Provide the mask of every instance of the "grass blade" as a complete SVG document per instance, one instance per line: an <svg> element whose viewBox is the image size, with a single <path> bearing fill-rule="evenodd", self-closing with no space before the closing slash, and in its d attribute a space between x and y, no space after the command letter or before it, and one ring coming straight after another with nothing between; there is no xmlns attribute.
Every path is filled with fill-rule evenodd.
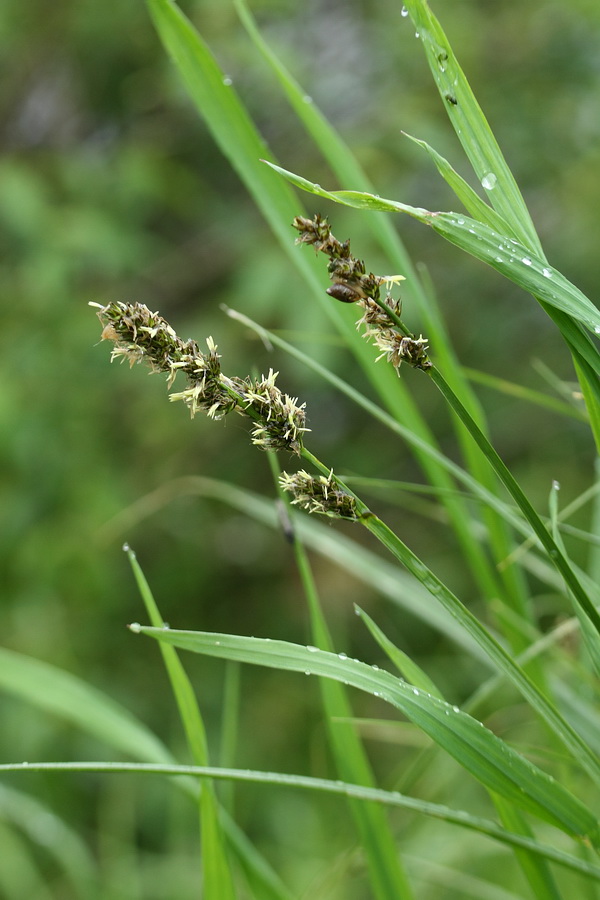
<svg viewBox="0 0 600 900"><path fill-rule="evenodd" d="M389 673L374 669L367 664L338 655L281 641L232 635L143 627L135 624L132 629L174 646L194 652L284 670L308 673L335 679L381 698L397 708L451 755L480 782L522 808L550 822L568 833L600 846L600 832L598 823L590 811L569 792L498 738L473 718L444 702L408 685Z"/></svg>
<svg viewBox="0 0 600 900"><path fill-rule="evenodd" d="M424 0L408 0L405 5L417 32L420 36L433 77L444 103L449 118L480 182L485 189L490 201L501 217L510 223L519 241L531 251L543 257L541 246L523 197L464 74L441 26Z"/></svg>
<svg viewBox="0 0 600 900"><path fill-rule="evenodd" d="M444 699L442 694L426 673L406 654L402 651L390 640L369 615L355 605L355 610L366 626L377 643L408 682L423 691L439 699Z"/></svg>
<svg viewBox="0 0 600 900"><path fill-rule="evenodd" d="M451 188L466 210L473 218L487 225L498 232L505 233L516 239L517 234L513 232L508 222L483 200L459 174L453 168L447 160L438 153L426 142L405 133L408 138L427 153L434 163L439 173Z"/></svg>
<svg viewBox="0 0 600 900"><path fill-rule="evenodd" d="M103 774L130 773L134 774L207 777L213 779L233 779L243 782L254 782L322 792L381 803L406 809L478 832L513 847L523 847L570 870L595 880L600 880L600 867L586 861L522 835L508 832L492 821L478 817L437 804L380 789L341 783L313 777L251 770L156 764L87 762L71 763L41 763L32 763L26 767L21 763L0 764L0 772L22 773L28 771L59 772L91 772Z"/></svg>
<svg viewBox="0 0 600 900"><path fill-rule="evenodd" d="M200 798L203 889L207 900L235 900L236 894L225 848L225 843L219 819L218 804L212 783L203 780ZM206 735L203 720L191 685L174 647L160 645L163 660L184 728L192 757L197 765L209 765ZM163 620L146 579L133 551L126 545L125 549L149 617L155 627L163 628Z"/></svg>

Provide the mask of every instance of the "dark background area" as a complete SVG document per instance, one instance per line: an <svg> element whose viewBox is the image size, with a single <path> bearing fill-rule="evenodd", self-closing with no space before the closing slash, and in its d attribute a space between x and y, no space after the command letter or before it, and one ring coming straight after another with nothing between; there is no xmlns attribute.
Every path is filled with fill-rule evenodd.
<svg viewBox="0 0 600 900"><path fill-rule="evenodd" d="M139 0L6 3L0 9L0 286L2 297L0 408L0 550L3 644L76 673L130 708L176 749L183 744L156 646L127 632L125 623L145 617L121 544L132 544L170 626L308 640L307 617L291 554L282 538L213 499L179 497L122 532L114 519L140 498L182 476L203 474L272 497L273 489L265 456L251 447L242 418L215 423L168 402L164 382L142 368L112 365L90 302L138 301L161 311L183 337L215 337L228 375L279 369L281 388L306 401L315 448L336 470L407 481L423 479L409 451L297 363L267 350L219 310L224 302L270 327L299 334L319 359L365 391L370 389L284 255L184 93ZM597 217L600 204L600 8L596 2L454 2L433 4L525 195L551 263L595 300L599 266ZM456 209L459 205L420 150L400 134L402 130L428 141L474 184L411 27L398 2L253 2L262 32L358 155L381 195L432 209ZM541 360L568 383L575 377L556 330L532 298L414 222L398 218L395 222L415 261L425 264L433 282L461 363L548 392L534 361ZM593 450L586 426L481 388L496 445L542 511L553 479L560 481L564 505L591 482ZM181 4L204 35L282 165L326 186L338 186L296 121L227 2L200 0ZM292 771L321 771L324 751L315 688L297 678L256 670L244 672L241 765ZM320 557L313 560L324 604L342 649L377 663L381 657L352 613L358 601L410 652L420 658L454 652L421 624L399 615L367 588ZM2 759L111 758L111 752L13 701L0 699ZM479 601L444 526L412 512L391 509L388 516L415 550L471 604ZM352 237L353 249L376 272L390 269L375 249L360 213L300 198L310 211L328 214L339 238ZM459 458L449 417L418 371L401 371L447 454ZM223 667L217 661L187 660L214 735L219 725ZM58 811L91 827L77 790L95 792L94 780L68 785L47 779L44 790ZM297 814L318 845L318 826L310 803L296 796ZM467 666L455 661L458 693L472 685ZM263 813L262 829L280 829L275 804ZM161 844L160 828L140 837L150 847ZM261 790L247 788L248 809ZM415 311L404 314L420 330ZM574 524L589 525L585 510Z"/></svg>

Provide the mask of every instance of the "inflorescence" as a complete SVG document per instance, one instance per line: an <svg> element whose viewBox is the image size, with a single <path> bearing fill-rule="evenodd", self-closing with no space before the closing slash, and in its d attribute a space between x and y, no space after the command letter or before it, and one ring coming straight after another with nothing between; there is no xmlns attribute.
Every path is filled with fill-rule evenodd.
<svg viewBox="0 0 600 900"><path fill-rule="evenodd" d="M366 272L365 263L351 255L349 240L341 242L332 235L330 226L326 219L317 214L311 219L296 216L292 224L300 234L296 242L313 245L316 251L325 253L329 258L328 271L333 284L326 292L331 296L345 303L357 303L364 311L356 326L364 326L364 337L371 339L382 352L378 358L385 357L398 370L403 361L414 367L425 371L433 366L427 355L428 343L423 336L416 337L401 332L398 325L381 303L381 287L404 279L400 276L378 276ZM394 299L388 291L384 303L398 319L401 312L401 301Z"/></svg>
<svg viewBox="0 0 600 900"><path fill-rule="evenodd" d="M361 515L358 510L355 497L340 488L332 472L327 476L312 477L305 470L301 470L291 475L283 471L280 477L280 485L283 490L292 493L294 497L292 504L297 505L311 513L317 513L358 522Z"/></svg>
<svg viewBox="0 0 600 900"><path fill-rule="evenodd" d="M184 391L170 394L170 400L183 400L193 417L198 410L203 410L211 418L220 419L233 410L252 419L252 442L264 450L290 450L300 455L302 449L302 435L309 430L305 426L305 404L298 406L296 399L282 393L275 383L277 374L270 370L269 375L260 379L228 377L221 372L220 357L212 337L206 340L208 352L202 352L194 340L183 341L160 314L151 312L145 305L114 302L104 306L94 304L103 327L102 339L114 342L111 359L127 359L131 365L143 361L148 363L152 372L164 372L167 376L167 383L170 388L179 372L183 373L189 385Z"/></svg>

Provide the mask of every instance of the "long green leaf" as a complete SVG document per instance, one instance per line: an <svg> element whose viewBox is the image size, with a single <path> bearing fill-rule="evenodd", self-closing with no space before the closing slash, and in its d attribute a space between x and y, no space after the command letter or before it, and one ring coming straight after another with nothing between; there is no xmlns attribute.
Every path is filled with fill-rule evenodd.
<svg viewBox="0 0 600 900"><path fill-rule="evenodd" d="M481 184L493 206L515 231L518 240L539 256L543 255L539 240L520 190L510 170L442 28L424 0L407 0L405 5L423 45L432 75L442 98L449 118Z"/></svg>
<svg viewBox="0 0 600 900"><path fill-rule="evenodd" d="M175 646L194 652L279 669L323 676L348 684L384 700L397 708L451 755L482 784L524 809L550 822L570 834L600 846L600 827L592 813L568 791L502 741L475 719L446 703L407 684L389 673L348 657L281 641L224 634L158 629L136 625L131 629Z"/></svg>
<svg viewBox="0 0 600 900"><path fill-rule="evenodd" d="M207 900L235 900L236 893L226 852L224 838L219 817L218 803L212 783L204 780L200 796L203 890ZM167 645L160 645L164 663L185 731L192 758L197 765L209 765L208 751L204 723L192 686L175 649ZM150 588L133 550L126 545L125 549L149 617L155 627L162 627L163 620Z"/></svg>
<svg viewBox="0 0 600 900"><path fill-rule="evenodd" d="M144 775L185 776L206 777L216 779L233 779L243 782L253 782L306 790L313 790L403 808L478 832L510 846L522 847L570 870L600 881L600 867L586 861L522 835L508 832L492 821L451 809L442 805L405 796L396 791L390 792L385 790L306 776L242 769L156 764L87 762L71 763L59 763L41 762L28 765L20 763L0 764L0 773L22 773L31 771L80 773L91 772L102 774L128 773Z"/></svg>

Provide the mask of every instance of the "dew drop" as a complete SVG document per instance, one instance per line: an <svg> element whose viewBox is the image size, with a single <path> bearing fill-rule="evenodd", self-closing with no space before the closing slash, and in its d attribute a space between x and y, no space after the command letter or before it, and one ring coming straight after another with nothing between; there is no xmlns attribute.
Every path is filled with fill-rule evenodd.
<svg viewBox="0 0 600 900"><path fill-rule="evenodd" d="M375 671L379 671L379 666L378 666L375 664L374 664L370 667Z"/></svg>
<svg viewBox="0 0 600 900"><path fill-rule="evenodd" d="M229 77L227 76L223 78L223 85L226 86L231 86L233 83L232 79Z"/></svg>
<svg viewBox="0 0 600 900"><path fill-rule="evenodd" d="M122 550L127 553L130 549L129 544L125 542L122 546Z"/></svg>
<svg viewBox="0 0 600 900"><path fill-rule="evenodd" d="M217 640L216 642L215 640L215 646L219 646L221 645L221 641Z"/></svg>
<svg viewBox="0 0 600 900"><path fill-rule="evenodd" d="M307 669L304 672L305 675L311 675L311 670Z"/></svg>
<svg viewBox="0 0 600 900"><path fill-rule="evenodd" d="M407 17L408 15L408 10L404 5L401 10L401 16L403 17Z"/></svg>
<svg viewBox="0 0 600 900"><path fill-rule="evenodd" d="M542 271L543 276L547 278L551 278L552 277L552 273L550 269L546 268L545 267ZM600 327L598 330L600 333Z"/></svg>
<svg viewBox="0 0 600 900"><path fill-rule="evenodd" d="M594 332L597 334L600 334L600 325L596 325L594 328Z"/></svg>
<svg viewBox="0 0 600 900"><path fill-rule="evenodd" d="M413 694L417 696L419 695L419 690L417 688L413 688Z"/></svg>
<svg viewBox="0 0 600 900"><path fill-rule="evenodd" d="M162 630L170 630L170 624L167 622L163 622L162 626Z"/></svg>
<svg viewBox="0 0 600 900"><path fill-rule="evenodd" d="M313 99L311 95L305 94L302 99L304 103L309 104L313 104Z"/></svg>
<svg viewBox="0 0 600 900"><path fill-rule="evenodd" d="M559 491L560 489L560 482L556 480L553 480L552 483L552 489L555 491Z"/></svg>
<svg viewBox="0 0 600 900"><path fill-rule="evenodd" d="M312 645L308 645L306 649L310 652L318 652L318 648Z"/></svg>
<svg viewBox="0 0 600 900"><path fill-rule="evenodd" d="M522 259L522 263L527 266L531 266L532 264L531 258L525 257Z"/></svg>
<svg viewBox="0 0 600 900"><path fill-rule="evenodd" d="M420 37L420 32L416 31L418 32L415 32L415 38L419 39Z"/></svg>
<svg viewBox="0 0 600 900"><path fill-rule="evenodd" d="M483 188L487 190L491 190L495 188L497 181L497 177L492 171L482 177L481 182Z"/></svg>
<svg viewBox="0 0 600 900"><path fill-rule="evenodd" d="M462 225L466 224L465 223L465 220L462 218L458 218L457 220L457 224Z"/></svg>
<svg viewBox="0 0 600 900"><path fill-rule="evenodd" d="M455 713L459 713L460 711L459 707L455 705L452 708Z"/></svg>
<svg viewBox="0 0 600 900"><path fill-rule="evenodd" d="M136 633L140 633L141 631L141 627L140 623L136 622L132 623L128 626L128 627L131 632Z"/></svg>
<svg viewBox="0 0 600 900"><path fill-rule="evenodd" d="M343 653L339 653L337 657L341 660L347 660L348 658L347 654Z"/></svg>

